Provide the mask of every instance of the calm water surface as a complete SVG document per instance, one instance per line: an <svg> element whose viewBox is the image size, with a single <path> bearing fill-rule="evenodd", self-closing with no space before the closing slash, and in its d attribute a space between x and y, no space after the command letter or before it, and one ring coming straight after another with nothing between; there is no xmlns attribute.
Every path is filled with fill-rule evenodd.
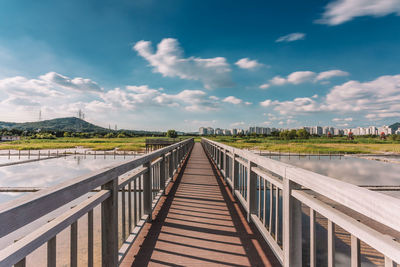
<svg viewBox="0 0 400 267"><path fill-rule="evenodd" d="M352 157L324 156L319 157L317 156L300 156L302 157L294 156L289 157L287 156L283 156L279 157L272 157L272 159L278 160L299 167L346 182L358 185L400 185L400 164L389 163L385 162Z"/></svg>

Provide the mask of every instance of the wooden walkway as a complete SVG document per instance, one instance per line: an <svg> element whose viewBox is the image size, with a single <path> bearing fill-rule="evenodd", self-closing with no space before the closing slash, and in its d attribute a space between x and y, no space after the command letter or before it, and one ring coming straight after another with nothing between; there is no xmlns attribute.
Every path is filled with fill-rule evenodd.
<svg viewBox="0 0 400 267"><path fill-rule="evenodd" d="M250 266L281 266L260 234L251 226L247 223L244 214L230 192L229 188L216 172L207 157L201 145L196 143L188 160L181 173L167 190L168 195L162 199L153 216L154 220L146 225L135 243L120 266Z"/></svg>

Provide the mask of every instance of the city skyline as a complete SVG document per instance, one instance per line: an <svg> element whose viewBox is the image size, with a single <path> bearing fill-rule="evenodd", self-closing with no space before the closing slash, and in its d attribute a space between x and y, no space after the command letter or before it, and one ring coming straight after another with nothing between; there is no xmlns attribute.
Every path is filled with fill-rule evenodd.
<svg viewBox="0 0 400 267"><path fill-rule="evenodd" d="M43 119L73 116L81 109L87 120L107 128L109 124L128 129L159 130L176 129L187 132L193 132L203 125L226 128L247 128L253 124L268 127L296 128L305 125L330 125L344 128L354 126L387 125L400 120L400 1L382 0L378 3L350 0L331 0L318 3L289 2L285 3L214 1L191 2L179 1L115 1L105 4L101 1L42 1L38 3L24 1L7 1L0 4L0 115L0 121L36 121L39 115Z"/></svg>

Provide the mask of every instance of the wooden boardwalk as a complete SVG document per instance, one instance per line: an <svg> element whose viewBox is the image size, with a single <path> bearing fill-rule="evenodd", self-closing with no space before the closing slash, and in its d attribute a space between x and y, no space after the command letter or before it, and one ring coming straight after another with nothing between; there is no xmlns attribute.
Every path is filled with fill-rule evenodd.
<svg viewBox="0 0 400 267"><path fill-rule="evenodd" d="M226 184L215 171L200 144L196 143L188 160L181 173L167 190L168 194L162 199L153 216L154 220L146 225L135 243L120 266L216 266L281 266L262 237L253 227L248 224L242 211L239 207Z"/></svg>

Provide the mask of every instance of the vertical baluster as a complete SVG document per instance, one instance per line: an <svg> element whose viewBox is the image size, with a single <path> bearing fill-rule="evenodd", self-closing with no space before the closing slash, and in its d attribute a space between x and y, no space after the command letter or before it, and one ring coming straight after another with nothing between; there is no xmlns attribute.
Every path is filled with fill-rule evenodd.
<svg viewBox="0 0 400 267"><path fill-rule="evenodd" d="M88 267L93 267L93 247L94 240L93 223L93 210L90 210L88 213Z"/></svg>
<svg viewBox="0 0 400 267"><path fill-rule="evenodd" d="M148 221L152 221L152 184L153 170L150 162L146 162L143 166L148 169L148 172L144 173L143 178L143 204L144 214L149 215L148 217Z"/></svg>
<svg viewBox="0 0 400 267"><path fill-rule="evenodd" d="M167 167L165 154L164 154L160 163L160 190L162 190L163 195L165 192L166 171L166 167Z"/></svg>
<svg viewBox="0 0 400 267"><path fill-rule="evenodd" d="M122 239L125 240L126 236L126 207L125 190L125 186L121 188L121 213L122 211L121 221Z"/></svg>
<svg viewBox="0 0 400 267"><path fill-rule="evenodd" d="M142 209L142 201L143 193L142 182L143 176L142 174L139 178L139 184L138 182L139 190L139 203L138 201L139 207L139 220L140 220L143 214ZM149 171L148 169L147 171Z"/></svg>
<svg viewBox="0 0 400 267"><path fill-rule="evenodd" d="M56 236L52 237L47 243L47 266L50 267L56 267Z"/></svg>
<svg viewBox="0 0 400 267"><path fill-rule="evenodd" d="M262 180L261 176L258 176L257 174L257 181L258 185L257 183L258 197L258 218L261 219L261 178Z"/></svg>
<svg viewBox="0 0 400 267"><path fill-rule="evenodd" d="M383 266L388 267L396 267L397 265L395 262L388 257L385 256L384 264L386 264Z"/></svg>
<svg viewBox="0 0 400 267"><path fill-rule="evenodd" d="M132 182L130 181L128 184L128 234L130 235L132 231L132 190L131 186Z"/></svg>
<svg viewBox="0 0 400 267"><path fill-rule="evenodd" d="M314 210L310 208L310 267L314 267L318 266L316 264L316 214L315 210Z"/></svg>
<svg viewBox="0 0 400 267"><path fill-rule="evenodd" d="M275 239L278 243L279 233L279 189L280 188L276 187L275 196Z"/></svg>
<svg viewBox="0 0 400 267"><path fill-rule="evenodd" d="M335 265L335 244L334 239L335 229L335 225L332 221L328 219L328 267L334 267Z"/></svg>
<svg viewBox="0 0 400 267"><path fill-rule="evenodd" d="M301 187L299 185L288 179L285 174L283 178L283 188L282 192L283 208L283 237L282 239L283 243L284 263L283 261L284 267L301 266L302 258L302 217L301 202L296 199L292 196L292 191Z"/></svg>
<svg viewBox="0 0 400 267"><path fill-rule="evenodd" d="M101 219L102 225L101 229L102 233L102 266L118 266L118 177L116 177L106 184L102 186L102 189L111 191L111 196L107 199L101 203L101 212L102 214Z"/></svg>
<svg viewBox="0 0 400 267"><path fill-rule="evenodd" d="M356 236L352 235L351 236L351 267L359 267L361 266L361 262L360 245L360 241Z"/></svg>
<svg viewBox="0 0 400 267"><path fill-rule="evenodd" d="M77 261L78 243L78 225L77 221L73 223L72 222L70 229L70 266L73 267L77 267Z"/></svg>
<svg viewBox="0 0 400 267"><path fill-rule="evenodd" d="M26 265L26 258L23 258L23 259L19 261L19 262L14 265L14 267L25 267Z"/></svg>
<svg viewBox="0 0 400 267"><path fill-rule="evenodd" d="M139 178L137 177L134 178L134 228L137 224L138 220L137 221L138 215L138 205L137 188L137 181L140 177L139 175Z"/></svg>
<svg viewBox="0 0 400 267"><path fill-rule="evenodd" d="M269 216L269 233L272 234L272 227L273 211L273 193L274 187L272 183L270 181L269 183L270 186L269 191Z"/></svg>
<svg viewBox="0 0 400 267"><path fill-rule="evenodd" d="M266 215L267 207L266 209L267 205L267 180L264 180L263 183L264 200L263 211L263 222L264 226L268 225L266 223L266 217L267 219Z"/></svg>

